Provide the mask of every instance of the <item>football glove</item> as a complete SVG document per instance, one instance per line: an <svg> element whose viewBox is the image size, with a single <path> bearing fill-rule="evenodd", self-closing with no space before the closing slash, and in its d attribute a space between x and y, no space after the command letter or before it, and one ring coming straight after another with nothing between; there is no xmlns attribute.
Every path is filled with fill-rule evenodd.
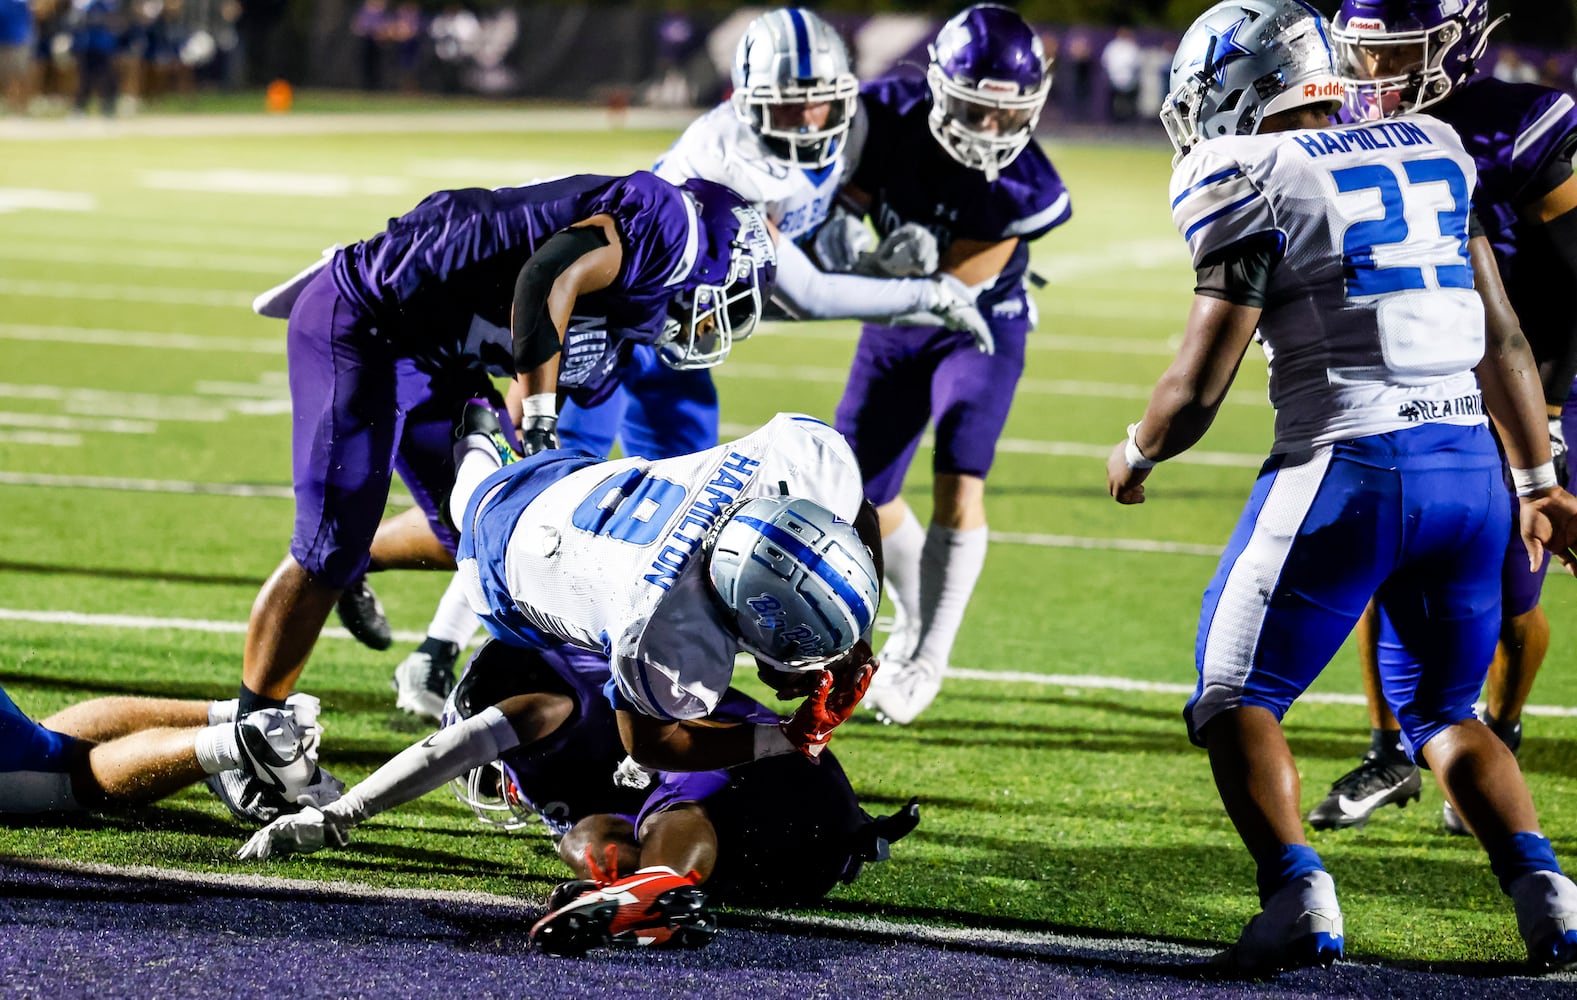
<svg viewBox="0 0 1577 1000"><path fill-rule="evenodd" d="M862 219L836 208L813 236L811 248L817 261L825 271L848 272L855 270L862 257L872 252L877 246L875 235Z"/></svg>
<svg viewBox="0 0 1577 1000"><path fill-rule="evenodd" d="M538 415L525 417L519 430L524 456L530 456L546 450L559 448L559 442L556 429L558 417L554 415Z"/></svg>
<svg viewBox="0 0 1577 1000"><path fill-rule="evenodd" d="M1568 446L1564 436L1564 430L1560 415L1550 415L1548 421L1552 460L1558 485L1565 489L1568 482L1569 468Z"/></svg>
<svg viewBox="0 0 1577 1000"><path fill-rule="evenodd" d="M312 853L329 846L338 848L348 845L349 820L330 810L326 811L308 806L299 812L279 816L252 836L238 851L237 857L246 860L259 860L290 853Z"/></svg>
<svg viewBox="0 0 1577 1000"><path fill-rule="evenodd" d="M834 730L851 716L868 688L877 666L873 659L863 664L837 672L823 670L818 677L816 688L782 727L784 733L800 753L813 760L817 759L831 738Z"/></svg>
<svg viewBox="0 0 1577 1000"><path fill-rule="evenodd" d="M934 233L917 223L906 223L896 229L880 242L873 252L861 255L854 268L856 273L877 277L899 278L928 276L936 272L939 261L939 247Z"/></svg>
<svg viewBox="0 0 1577 1000"><path fill-rule="evenodd" d="M981 353L989 355L994 354L994 336L989 325L978 309L968 286L952 275L944 273L933 278L934 299L928 310L949 329L969 332L977 348Z"/></svg>

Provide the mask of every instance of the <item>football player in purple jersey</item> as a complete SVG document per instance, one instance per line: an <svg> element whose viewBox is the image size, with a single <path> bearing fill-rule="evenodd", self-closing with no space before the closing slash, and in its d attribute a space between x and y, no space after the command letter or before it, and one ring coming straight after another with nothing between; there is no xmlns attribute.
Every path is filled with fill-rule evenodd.
<svg viewBox="0 0 1577 1000"><path fill-rule="evenodd" d="M717 926L705 904L726 899L756 907L805 905L821 898L838 883L852 881L865 861L886 859L887 845L911 831L920 818L914 800L894 816L874 819L865 813L835 756L826 750L816 763L799 754L767 758L726 770L671 772L640 769L627 760L611 704L602 690L611 670L605 654L569 646L525 649L494 640L480 645L450 699L442 730L403 751L333 805L281 817L252 837L239 855L252 858L346 846L352 826L455 780L458 796L488 824L514 830L539 818L555 839L559 855L577 878L556 888L530 938L539 949L573 955L603 944L697 946L709 941ZM712 719L715 724L776 724L782 720L769 708L730 689Z"/></svg>
<svg viewBox="0 0 1577 1000"><path fill-rule="evenodd" d="M860 103L870 128L860 163L845 190L846 200L871 219L884 239L903 229L936 241L939 271L969 285L994 337L994 352L981 350L969 335L937 325L865 325L835 422L853 446L865 479L866 495L881 512L889 587L900 616L867 701L887 721L907 725L929 705L937 693L969 598L982 570L987 544L984 486L1024 363L1025 340L1037 317L1025 287L1030 243L1069 219L1070 196L1033 134L1050 87L1050 72L1038 35L1012 9L979 3L946 22L935 40L927 76L895 75L864 84ZM923 528L899 492L924 430L934 420L934 506L929 528Z"/></svg>
<svg viewBox="0 0 1577 1000"><path fill-rule="evenodd" d="M240 698L242 712L283 705L341 591L365 572L394 471L399 471L448 549L458 541L438 512L455 473L448 430L487 371L514 376L525 405L519 434L527 452L553 446L559 397L591 402L612 388L612 376L635 343L656 344L673 365L700 367L717 363L755 324L775 267L774 237L761 214L722 186L695 180L680 188L643 171L624 177L580 175L517 188L438 191L373 237L337 251L292 294L287 345L293 411L293 468L297 508L290 551L255 600L247 635ZM217 789L237 817L266 821L284 806L254 782L225 782Z"/></svg>
<svg viewBox="0 0 1577 1000"><path fill-rule="evenodd" d="M1480 179L1472 201L1492 247L1510 301L1538 361L1557 464L1565 452L1561 415L1577 369L1577 191L1571 160L1577 147L1577 106L1570 95L1540 85L1508 83L1475 74L1492 27L1488 0L1345 0L1331 31L1349 100L1348 115L1363 121L1424 110L1455 128L1476 164ZM1548 564L1531 570L1515 532L1509 538L1502 573L1503 604L1500 640L1485 689L1484 721L1515 753L1522 737L1521 714L1550 641L1550 625L1538 599ZM1420 797L1422 778L1400 747L1399 725L1379 695L1375 614L1371 609L1360 626L1358 646L1371 718L1371 746L1361 763L1334 783L1327 797L1308 814L1309 822L1320 830L1360 825L1385 804L1403 805ZM1448 801L1444 806L1445 825L1452 833L1468 833Z"/></svg>

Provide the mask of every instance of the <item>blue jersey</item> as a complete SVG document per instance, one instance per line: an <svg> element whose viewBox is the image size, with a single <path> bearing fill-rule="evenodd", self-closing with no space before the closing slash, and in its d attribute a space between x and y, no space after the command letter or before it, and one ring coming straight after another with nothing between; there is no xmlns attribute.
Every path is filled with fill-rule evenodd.
<svg viewBox="0 0 1577 1000"><path fill-rule="evenodd" d="M680 189L643 171L625 177L580 175L517 188L442 191L425 198L413 211L391 221L385 231L341 251L333 264L335 283L346 297L368 309L404 352L421 359L440 359L454 355L479 357L498 374L512 373L509 324L516 280L527 259L552 235L591 216L612 215L623 241L623 264L610 287L579 298L566 335L560 370L560 387L596 391L621 360L625 344L654 342L663 331L669 303L693 276L701 237L694 202Z"/></svg>
<svg viewBox="0 0 1577 1000"><path fill-rule="evenodd" d="M860 161L850 183L871 196L870 213L878 232L885 236L905 223L918 223L934 233L942 254L955 239L996 242L1018 237L1020 243L991 288L981 292L977 305L987 318L1014 318L1028 311L1023 282L1029 259L1028 243L1068 220L1072 204L1063 182L1037 142L1032 141L993 182L950 157L938 144L926 122L932 101L926 80L912 76L893 76L864 84L860 101L869 126Z"/></svg>
<svg viewBox="0 0 1577 1000"><path fill-rule="evenodd" d="M1568 94L1538 85L1509 83L1487 78L1458 87L1448 99L1430 108L1430 113L1455 128L1478 170L1479 181L1474 193L1475 211L1494 250L1507 293L1539 362L1562 356L1571 335L1575 304L1562 270L1549 259L1557 251L1538 230L1542 226L1522 220L1519 211L1548 193L1541 181L1558 160L1570 161L1577 138L1577 105Z"/></svg>
<svg viewBox="0 0 1577 1000"><path fill-rule="evenodd" d="M0 813L30 813L78 808L72 791L69 773L78 740L47 729L27 717L0 687Z"/></svg>

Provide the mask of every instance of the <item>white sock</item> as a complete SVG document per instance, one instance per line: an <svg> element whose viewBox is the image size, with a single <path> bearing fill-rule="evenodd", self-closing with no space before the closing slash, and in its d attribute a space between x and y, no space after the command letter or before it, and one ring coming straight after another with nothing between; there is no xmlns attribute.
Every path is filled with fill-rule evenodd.
<svg viewBox="0 0 1577 1000"><path fill-rule="evenodd" d="M497 453L489 439L481 435L472 434L461 439L454 446L457 470L455 483L450 498L450 515L454 524L460 525L463 520L466 508L473 493L486 478L502 466Z"/></svg>
<svg viewBox="0 0 1577 1000"><path fill-rule="evenodd" d="M427 637L454 644L463 650L468 646L480 627L480 621L469 605L465 595L465 587L457 573L452 578L437 607L434 616L427 629Z"/></svg>
<svg viewBox="0 0 1577 1000"><path fill-rule="evenodd" d="M215 774L241 767L243 762L239 747L234 723L223 723L205 727L199 730L195 738L195 751L198 762L206 773Z"/></svg>
<svg viewBox="0 0 1577 1000"><path fill-rule="evenodd" d="M920 630L914 658L926 660L939 669L946 667L970 597L982 570L988 545L988 529L984 526L964 532L932 524L927 532L921 558L920 605Z"/></svg>
<svg viewBox="0 0 1577 1000"><path fill-rule="evenodd" d="M921 559L926 535L912 509L906 509L904 518L895 530L881 540L887 594L896 609L895 634L907 625L912 627L920 609ZM894 652L903 655L907 650Z"/></svg>
<svg viewBox="0 0 1577 1000"><path fill-rule="evenodd" d="M239 698L224 700L216 700L210 703L208 711L208 725L214 725L229 722L234 722L238 714L239 708Z"/></svg>

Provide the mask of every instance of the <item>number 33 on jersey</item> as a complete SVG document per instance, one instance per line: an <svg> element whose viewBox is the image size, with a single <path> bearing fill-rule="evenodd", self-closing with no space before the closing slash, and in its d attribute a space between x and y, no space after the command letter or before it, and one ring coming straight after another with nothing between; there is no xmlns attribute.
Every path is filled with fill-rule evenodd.
<svg viewBox="0 0 1577 1000"><path fill-rule="evenodd" d="M1417 413L1461 408L1464 423L1483 419L1472 370L1484 350L1484 321L1468 258L1470 195L1477 183L1475 165L1450 127L1431 117L1420 115L1347 127L1215 139L1192 150L1175 171L1171 191L1174 221L1188 243L1196 268L1231 258L1235 246L1266 240L1293 250L1272 272L1266 300L1278 306L1260 331L1271 366L1271 400L1277 411L1277 451L1290 451L1360 434L1386 433L1414 422Z"/></svg>

